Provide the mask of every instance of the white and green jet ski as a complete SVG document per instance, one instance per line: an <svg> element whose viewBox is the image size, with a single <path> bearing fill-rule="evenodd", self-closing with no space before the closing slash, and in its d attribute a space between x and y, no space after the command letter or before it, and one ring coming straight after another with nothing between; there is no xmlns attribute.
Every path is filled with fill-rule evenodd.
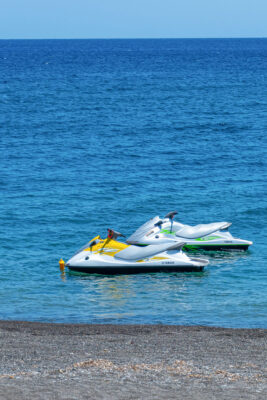
<svg viewBox="0 0 267 400"><path fill-rule="evenodd" d="M96 236L74 255L66 264L69 270L87 273L112 274L117 274L126 273L124 274L151 272L183 272L202 271L204 267L208 264L208 260L200 258L191 258L181 251L184 243L175 242L149 245L145 246L128 245L116 240L118 236L124 236L117 232L109 230L108 237L102 240L100 236Z"/></svg>
<svg viewBox="0 0 267 400"><path fill-rule="evenodd" d="M252 243L251 241L235 238L228 232L228 228L232 225L228 222L217 222L206 224L200 224L195 226L185 225L179 222L174 221L174 216L178 213L175 211L168 213L162 220L158 215L143 225L125 241L130 244L151 245L172 243L184 241L185 243L183 250L195 250L199 249L206 250L247 250Z"/></svg>

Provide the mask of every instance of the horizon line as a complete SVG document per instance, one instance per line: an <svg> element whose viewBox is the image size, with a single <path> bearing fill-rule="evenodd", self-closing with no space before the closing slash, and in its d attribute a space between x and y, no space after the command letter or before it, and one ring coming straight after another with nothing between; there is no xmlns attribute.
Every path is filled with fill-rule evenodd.
<svg viewBox="0 0 267 400"><path fill-rule="evenodd" d="M47 38L30 38L26 37L22 38L0 38L0 40L206 40L213 39L211 40L230 39L238 39L236 40L245 39L267 39L267 36L243 36L237 37L227 36L217 37L210 36L206 37L94 37L77 37L73 38L69 37Z"/></svg>

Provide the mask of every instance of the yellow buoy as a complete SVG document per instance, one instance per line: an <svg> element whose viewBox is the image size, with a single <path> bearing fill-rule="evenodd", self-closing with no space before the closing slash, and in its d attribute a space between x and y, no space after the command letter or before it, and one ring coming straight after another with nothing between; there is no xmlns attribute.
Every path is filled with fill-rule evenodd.
<svg viewBox="0 0 267 400"><path fill-rule="evenodd" d="M59 262L60 270L60 271L64 271L65 267L65 263L63 259L61 258Z"/></svg>

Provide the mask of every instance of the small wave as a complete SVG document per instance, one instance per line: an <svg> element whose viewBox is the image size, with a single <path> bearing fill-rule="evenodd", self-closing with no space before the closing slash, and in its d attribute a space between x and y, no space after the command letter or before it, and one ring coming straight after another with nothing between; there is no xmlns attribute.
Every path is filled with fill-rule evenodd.
<svg viewBox="0 0 267 400"><path fill-rule="evenodd" d="M259 207L261 208L257 208L251 209L241 212L241 214L248 215L261 216L261 215L266 217L267 213L267 207Z"/></svg>

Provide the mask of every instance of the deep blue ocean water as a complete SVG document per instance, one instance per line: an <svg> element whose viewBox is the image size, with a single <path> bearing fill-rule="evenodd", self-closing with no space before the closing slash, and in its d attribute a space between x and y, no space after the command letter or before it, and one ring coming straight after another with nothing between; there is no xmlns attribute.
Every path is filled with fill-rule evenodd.
<svg viewBox="0 0 267 400"><path fill-rule="evenodd" d="M267 327L267 198L267 39L217 40L165 40L0 40L0 220L0 319L62 322L195 324L234 327ZM179 274L149 274L126 276L84 276L59 273L58 261L62 256L66 261L79 247L98 234L105 236L108 226L129 235L143 223L158 213L161 217L175 208L179 213L177 220L190 224L229 221L233 223L231 231L234 235L255 242L250 251L241 253L207 253L210 263L203 273Z"/></svg>

